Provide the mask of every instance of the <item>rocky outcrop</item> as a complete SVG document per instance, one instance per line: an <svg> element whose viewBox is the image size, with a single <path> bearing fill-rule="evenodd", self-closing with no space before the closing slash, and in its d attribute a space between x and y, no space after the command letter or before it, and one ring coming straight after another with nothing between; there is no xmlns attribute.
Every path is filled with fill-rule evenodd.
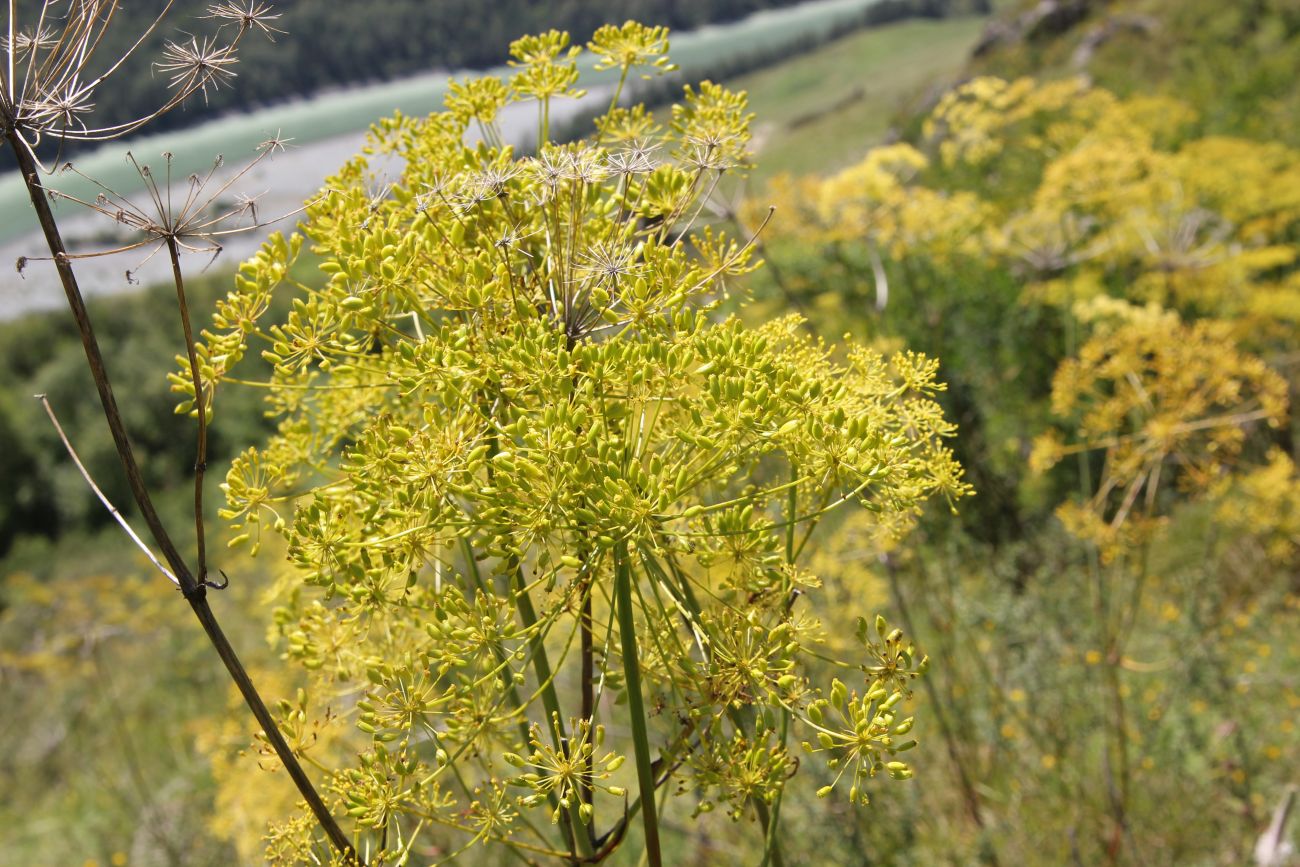
<svg viewBox="0 0 1300 867"><path fill-rule="evenodd" d="M1081 23L1102 4L1096 0L1041 0L1034 7L1009 20L997 20L988 25L973 51L975 57L983 56L1005 45L1054 37L1069 31Z"/></svg>

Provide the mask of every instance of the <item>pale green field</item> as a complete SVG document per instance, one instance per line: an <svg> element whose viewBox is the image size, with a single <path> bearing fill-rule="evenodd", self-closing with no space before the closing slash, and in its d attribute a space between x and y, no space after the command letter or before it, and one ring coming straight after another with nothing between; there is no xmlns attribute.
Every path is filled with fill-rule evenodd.
<svg viewBox="0 0 1300 867"><path fill-rule="evenodd" d="M908 21L860 31L817 50L731 81L728 86L748 90L760 146L754 180L759 182L783 171L798 174L827 172L843 167L883 139L903 102L914 99L932 87L950 82L962 69L983 27L985 18L968 17L938 21Z"/></svg>

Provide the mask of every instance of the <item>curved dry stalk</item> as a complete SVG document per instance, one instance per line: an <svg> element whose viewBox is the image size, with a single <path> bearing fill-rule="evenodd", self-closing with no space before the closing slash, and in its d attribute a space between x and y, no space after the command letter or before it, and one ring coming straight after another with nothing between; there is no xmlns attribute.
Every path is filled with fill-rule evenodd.
<svg viewBox="0 0 1300 867"><path fill-rule="evenodd" d="M179 552L158 515L136 459L76 276L39 175L38 165L23 139L10 127L5 135L16 157L72 313L103 410L132 494L152 535L186 599L262 730L330 841L348 863L360 863L357 853L321 798L299 762L219 624L206 597L207 582L196 578Z"/></svg>
<svg viewBox="0 0 1300 867"><path fill-rule="evenodd" d="M102 491L89 473L69 440L45 394L39 394L34 397L40 401L56 432L65 449L87 485L112 517L122 528L135 545L139 548L156 568L175 585L180 587L180 581L168 568L161 563L157 556L139 536L116 507L111 502Z"/></svg>

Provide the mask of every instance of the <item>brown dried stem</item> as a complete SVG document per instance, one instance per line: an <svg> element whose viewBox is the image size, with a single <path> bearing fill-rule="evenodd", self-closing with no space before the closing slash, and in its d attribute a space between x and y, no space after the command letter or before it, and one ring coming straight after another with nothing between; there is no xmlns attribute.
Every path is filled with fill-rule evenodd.
<svg viewBox="0 0 1300 867"><path fill-rule="evenodd" d="M194 516L197 556L197 578L200 583L207 583L207 570L204 511L204 492L203 488L207 464L208 434L207 404L205 400L203 385L180 265L178 244L174 237L168 237L167 250L171 262L188 362L194 389L198 431L194 469Z"/></svg>
<svg viewBox="0 0 1300 867"><path fill-rule="evenodd" d="M348 863L361 863L354 848L329 811L281 733L275 721L220 626L206 598L207 583L195 577L180 554L157 513L135 457L85 303L53 213L34 158L20 134L12 126L4 133L15 155L64 290L110 430L130 488L142 516L182 592L217 653L286 770L333 845Z"/></svg>

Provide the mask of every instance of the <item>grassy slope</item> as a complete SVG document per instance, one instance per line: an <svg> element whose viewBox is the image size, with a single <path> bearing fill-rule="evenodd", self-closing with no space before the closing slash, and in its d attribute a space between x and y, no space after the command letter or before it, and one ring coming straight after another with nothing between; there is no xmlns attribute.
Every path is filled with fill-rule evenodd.
<svg viewBox="0 0 1300 867"><path fill-rule="evenodd" d="M757 114L758 168L753 177L759 181L781 172L800 173L831 171L846 165L886 136L900 106L921 92L949 81L960 74L986 19L972 17L937 21L910 21L857 32L820 49L726 83L749 92L751 109Z"/></svg>
<svg viewBox="0 0 1300 867"><path fill-rule="evenodd" d="M1077 73L1072 57L1078 45L1108 22L1145 21L1151 26L1144 33L1121 27L1095 51L1086 69L1096 84L1124 96L1154 93L1170 94L1199 109L1202 116L1201 134L1238 135L1300 146L1300 88L1295 87L1296 71L1300 66L1300 5L1294 0L1255 0L1251 3L1214 0L1096 0L1085 19L1061 33L1050 33L1003 43L972 64L973 72L1008 77L1023 75L1051 78ZM1001 0L1007 21L1034 6L1034 0Z"/></svg>

